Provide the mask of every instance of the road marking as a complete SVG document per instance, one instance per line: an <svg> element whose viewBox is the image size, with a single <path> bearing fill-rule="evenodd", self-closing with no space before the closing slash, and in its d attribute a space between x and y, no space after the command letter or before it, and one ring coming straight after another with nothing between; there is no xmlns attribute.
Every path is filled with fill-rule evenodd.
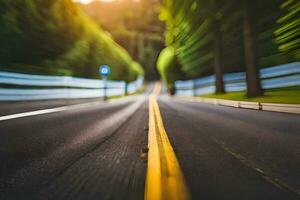
<svg viewBox="0 0 300 200"><path fill-rule="evenodd" d="M33 111L21 113L14 114L10 115L2 116L0 117L0 121L5 121L7 120L19 118L31 116L40 115L50 113L58 112L67 110L67 108L65 107L61 107L57 108L49 109Z"/></svg>
<svg viewBox="0 0 300 200"><path fill-rule="evenodd" d="M243 156L231 150L225 143L220 141L216 139L213 140L221 147L221 148L243 164L261 175L266 181L270 183L274 186L280 189L290 193L299 197L300 193L298 190L290 186L286 183L278 178L275 177L269 174L268 174L257 166L256 164L247 159Z"/></svg>
<svg viewBox="0 0 300 200"><path fill-rule="evenodd" d="M76 109L87 107L94 106L100 103L98 102L90 102L88 103L76 104L74 105L58 107L54 108L39 110L26 112L13 114L4 116L0 116L0 121L4 121L14 119L26 117L34 116L38 115L47 114L58 112L59 112Z"/></svg>
<svg viewBox="0 0 300 200"><path fill-rule="evenodd" d="M152 93L149 98L149 122L148 145L149 149L148 156L148 162L146 182L144 198L146 200L186 200L191 199L185 182L184 177L179 164L164 127L162 119L157 101L157 97L161 89L161 85L157 83Z"/></svg>
<svg viewBox="0 0 300 200"><path fill-rule="evenodd" d="M101 104L103 102L99 101L95 101L93 102L83 103L66 106L59 107L47 109L32 111L25 112L21 113L12 114L10 115L0 116L0 121L4 121L14 119L20 118L33 116L52 113L65 111L77 109L88 107L96 106ZM130 96L131 97L125 97L121 99L116 99L110 100L107 102L112 103L123 103L128 102L134 98Z"/></svg>

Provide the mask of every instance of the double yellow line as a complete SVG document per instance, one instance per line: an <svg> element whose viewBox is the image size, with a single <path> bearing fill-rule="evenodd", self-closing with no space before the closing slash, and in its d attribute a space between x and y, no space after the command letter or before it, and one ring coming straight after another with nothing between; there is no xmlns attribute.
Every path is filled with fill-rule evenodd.
<svg viewBox="0 0 300 200"><path fill-rule="evenodd" d="M152 93L149 98L149 123L148 146L149 150L148 155L148 164L146 181L145 194L145 200L186 200L191 199L182 173L177 159L166 132L164 128L162 119L157 101L157 96L159 95L161 88L161 84L157 83Z"/></svg>

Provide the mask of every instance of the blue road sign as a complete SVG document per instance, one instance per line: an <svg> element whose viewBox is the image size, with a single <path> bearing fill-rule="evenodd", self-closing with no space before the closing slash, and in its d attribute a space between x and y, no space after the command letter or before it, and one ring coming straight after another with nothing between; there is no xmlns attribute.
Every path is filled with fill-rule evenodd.
<svg viewBox="0 0 300 200"><path fill-rule="evenodd" d="M105 65L101 65L103 66L100 66L99 70L99 74L102 76L109 76L110 74L110 70L109 66Z"/></svg>

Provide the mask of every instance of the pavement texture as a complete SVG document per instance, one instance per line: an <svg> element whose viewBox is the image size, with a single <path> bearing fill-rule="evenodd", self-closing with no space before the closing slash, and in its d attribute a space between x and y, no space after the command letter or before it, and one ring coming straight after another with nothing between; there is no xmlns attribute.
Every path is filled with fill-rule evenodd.
<svg viewBox="0 0 300 200"><path fill-rule="evenodd" d="M135 200L144 199L147 163L148 125L149 118L148 105L148 96L153 87L151 85L144 94L123 99L96 103L64 111L14 119L0 122L0 199L125 199ZM181 168L192 199L233 200L287 200L300 199L300 115L241 109L180 100L170 97L163 93L158 98L158 103L164 126ZM55 107L62 104L40 103L35 106L33 102L28 106L17 106L6 103L4 108L0 106L1 116L9 114Z"/></svg>
<svg viewBox="0 0 300 200"><path fill-rule="evenodd" d="M183 171L192 194L193 199L279 199L299 199L298 193L300 186L300 139L299 135L300 125L300 116L298 115L240 109L199 103L185 102L178 100L174 100L165 96L160 98L159 104L166 129Z"/></svg>

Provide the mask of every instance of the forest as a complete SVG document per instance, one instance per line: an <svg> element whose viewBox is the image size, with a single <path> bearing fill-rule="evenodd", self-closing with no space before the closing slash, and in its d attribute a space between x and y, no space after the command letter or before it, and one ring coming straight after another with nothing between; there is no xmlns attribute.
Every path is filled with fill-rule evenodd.
<svg viewBox="0 0 300 200"><path fill-rule="evenodd" d="M111 79L121 79L129 81L135 79L137 75L145 75L147 80L159 80L156 64L160 75L172 91L174 87L174 81L197 78L213 74L216 76L216 93L225 93L223 78L224 73L247 71L248 96L262 95L262 91L258 72L260 68L269 67L300 60L300 2L296 0L226 0L186 0L182 1L172 0L142 0L138 1L130 0L106 2L97 1L87 4L75 3L71 0L1 0L0 5L0 69L4 70L43 74L67 75L92 78L98 78L98 67L104 63L112 67L112 74Z"/></svg>
<svg viewBox="0 0 300 200"><path fill-rule="evenodd" d="M80 4L80 6L98 25L100 27L111 35L114 40L128 51L131 56L141 64L145 71L145 76L147 80L155 80L159 79L156 68L157 57L164 46L164 24L158 17L160 12L161 2L157 0L142 0L138 1L132 0L125 0L121 1L115 1L107 2L95 1L88 4Z"/></svg>
<svg viewBox="0 0 300 200"><path fill-rule="evenodd" d="M240 1L234 0L186 0L182 1L172 0L164 0L160 18L166 25L165 43L167 47L161 52L158 62L158 68L160 73L167 83L170 90L173 90L175 80L181 79L181 80L194 78L208 75L215 74L216 78L216 93L224 93L223 73L246 71L247 75L247 94L249 97L262 95L262 91L258 72L260 68L268 67L300 60L300 1L294 0L244 0Z"/></svg>
<svg viewBox="0 0 300 200"><path fill-rule="evenodd" d="M98 78L98 69L100 65L105 64L109 65L112 69L112 75L108 78L113 79L120 79L128 81L134 80L137 76L145 73L140 64L134 61L127 51L113 40L109 34L104 31L91 19L81 10L80 6L76 4L71 0L0 0L0 69L8 71L15 71L38 74L68 75L81 77Z"/></svg>

